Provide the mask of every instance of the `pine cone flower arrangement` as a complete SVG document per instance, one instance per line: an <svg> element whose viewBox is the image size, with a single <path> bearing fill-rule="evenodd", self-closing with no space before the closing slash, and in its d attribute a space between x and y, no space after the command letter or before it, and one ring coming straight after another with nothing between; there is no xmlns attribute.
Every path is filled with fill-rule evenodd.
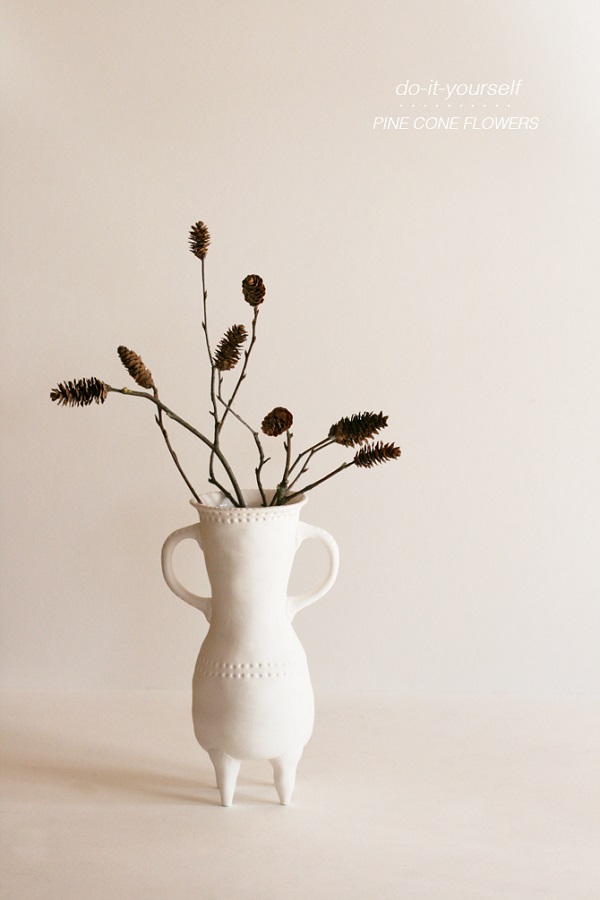
<svg viewBox="0 0 600 900"><path fill-rule="evenodd" d="M400 448L391 443L384 443L380 441L379 442L365 446L356 453L353 461L356 466L360 468L370 468L375 465L394 459L399 458L401 454Z"/></svg>
<svg viewBox="0 0 600 900"><path fill-rule="evenodd" d="M140 387L151 390L155 387L151 372L145 365L139 355L121 344L117 351L121 361L133 379Z"/></svg>
<svg viewBox="0 0 600 900"><path fill-rule="evenodd" d="M214 359L214 365L220 371L227 371L233 369L240 360L242 352L242 346L247 339L248 335L247 331L244 325L234 325L229 329L221 340L215 352Z"/></svg>
<svg viewBox="0 0 600 900"><path fill-rule="evenodd" d="M211 238L208 228L201 220L194 224L190 230L189 237L190 251L197 257L202 260L205 258Z"/></svg>
<svg viewBox="0 0 600 900"><path fill-rule="evenodd" d="M290 411L282 407L277 407L265 416L262 422L261 429L263 433L269 436L275 437L279 436L290 429L293 423L293 417Z"/></svg>
<svg viewBox="0 0 600 900"><path fill-rule="evenodd" d="M50 393L51 400L55 402L59 405L85 407L95 402L101 404L105 402L108 391L108 386L102 381L94 377L92 378L86 378L60 383Z"/></svg>
<svg viewBox="0 0 600 900"><path fill-rule="evenodd" d="M353 447L370 439L387 426L388 417L382 413L364 412L347 417L343 417L330 428L329 437L335 442L349 447Z"/></svg>
<svg viewBox="0 0 600 900"><path fill-rule="evenodd" d="M381 412L362 412L340 418L319 441L292 455L293 436L291 430L294 420L291 412L283 407L275 407L263 418L260 431L271 438L284 435L283 446L285 457L281 474L274 490L266 491L263 486L263 468L271 460L265 454L259 431L243 418L237 407L238 393L246 378L249 360L256 341L259 306L264 302L266 291L263 279L255 274L247 275L242 282L243 298L254 310L250 331L242 324L233 325L225 333L213 351L207 319L207 293L205 285L204 262L211 239L208 228L201 220L191 227L189 234L189 249L202 263L202 325L210 368L210 394L212 423L212 435L204 434L163 403L151 372L137 353L121 344L117 351L121 362L135 382L143 391L115 387L95 377L62 382L50 392L51 400L60 405L81 407L104 403L109 392L143 399L153 404L156 411L155 419L174 463L193 497L201 503L200 495L185 474L166 427L173 422L195 436L209 451L208 480L233 507L245 507L246 501L236 476L223 450L223 426L230 414L252 434L259 458L254 472L262 505L285 505L350 467L369 468L400 457L401 451L395 444L372 440L387 426L388 416ZM357 449L354 456L307 484L303 477L318 454L335 444ZM228 375L239 363L240 372Z"/></svg>
<svg viewBox="0 0 600 900"><path fill-rule="evenodd" d="M252 274L247 276L242 283L242 289L244 298L251 306L256 307L264 301L266 290L263 279L259 275Z"/></svg>

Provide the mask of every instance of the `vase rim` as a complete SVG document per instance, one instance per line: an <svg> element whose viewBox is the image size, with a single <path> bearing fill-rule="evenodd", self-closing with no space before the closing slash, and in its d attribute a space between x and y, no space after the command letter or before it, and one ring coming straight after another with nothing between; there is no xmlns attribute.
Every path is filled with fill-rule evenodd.
<svg viewBox="0 0 600 900"><path fill-rule="evenodd" d="M305 494L300 494L287 504L276 506L263 506L260 491L256 489L244 489L242 493L247 504L245 508L234 507L221 491L208 492L200 495L200 502L190 498L190 504L199 511L206 510L221 510L225 512L238 509L270 511L275 514L289 509L293 507L299 507L304 505L308 499ZM269 502L275 494L275 489L264 489L264 494Z"/></svg>

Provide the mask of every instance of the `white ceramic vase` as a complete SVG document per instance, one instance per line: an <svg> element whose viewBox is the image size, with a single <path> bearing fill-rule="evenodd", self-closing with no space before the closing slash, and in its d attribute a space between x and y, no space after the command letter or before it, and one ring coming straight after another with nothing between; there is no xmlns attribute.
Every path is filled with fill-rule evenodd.
<svg viewBox="0 0 600 900"><path fill-rule="evenodd" d="M167 584L176 595L204 613L210 625L198 657L193 678L193 719L196 738L213 762L223 806L231 806L241 759L269 759L273 765L275 785L281 804L289 804L293 791L297 764L312 733L314 717L314 699L305 652L291 623L296 613L324 595L334 583L338 570L339 551L336 542L326 531L299 521L300 512L307 499L303 496L286 506L262 507L257 490L244 492L247 508L224 506L221 492L203 495L201 504L193 502L200 520L169 535L162 549L162 569ZM286 589L298 545L311 537L323 542L329 553L329 571L323 583L316 589L300 596L289 596ZM207 598L193 594L182 585L173 571L173 552L178 543L188 538L197 541L204 555L212 596Z"/></svg>

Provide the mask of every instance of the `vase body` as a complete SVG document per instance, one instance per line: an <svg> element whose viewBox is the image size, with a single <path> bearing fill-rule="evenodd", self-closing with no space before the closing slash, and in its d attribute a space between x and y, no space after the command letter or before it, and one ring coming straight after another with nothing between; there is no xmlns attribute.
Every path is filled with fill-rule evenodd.
<svg viewBox="0 0 600 900"><path fill-rule="evenodd" d="M313 729L314 697L305 652L291 622L295 613L327 592L337 575L337 545L328 533L298 520L306 498L285 506L236 508L221 505L222 494L203 495L201 504L194 503L200 521L176 532L166 540L163 550L163 572L171 590L206 614L210 626L199 652L193 678L193 721L196 738L213 760L224 805L231 804L240 759L271 759L275 770L275 781L282 803L289 803L296 765ZM328 576L318 589L298 597L288 596L287 587L298 544L308 538L318 538L328 547L330 562ZM196 539L203 554L211 587L211 598L202 598L190 593L178 581L172 569L172 552L177 543L186 538ZM245 492L246 502L259 501L253 492Z"/></svg>

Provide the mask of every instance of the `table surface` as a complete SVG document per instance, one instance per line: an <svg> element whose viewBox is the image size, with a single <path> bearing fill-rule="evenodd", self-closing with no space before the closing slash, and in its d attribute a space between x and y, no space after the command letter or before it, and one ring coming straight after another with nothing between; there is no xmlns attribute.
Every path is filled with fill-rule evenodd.
<svg viewBox="0 0 600 900"><path fill-rule="evenodd" d="M600 898L600 701L591 697L525 698L498 696L406 696L402 695L318 696L315 731L300 762L293 804L279 806L268 762L243 762L233 808L221 808L210 761L193 739L188 692L140 692L54 693L5 692L0 695L2 722L2 898L13 900L104 900L109 896L150 900L271 900L355 900L403 899L509 900Z"/></svg>

